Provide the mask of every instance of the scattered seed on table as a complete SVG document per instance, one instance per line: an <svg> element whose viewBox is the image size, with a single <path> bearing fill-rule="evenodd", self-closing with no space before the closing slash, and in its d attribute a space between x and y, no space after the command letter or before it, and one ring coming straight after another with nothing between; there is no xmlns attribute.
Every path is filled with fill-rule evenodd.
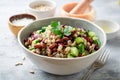
<svg viewBox="0 0 120 80"><path fill-rule="evenodd" d="M34 74L36 73L32 70L30 70L31 75L32 74Z"/></svg>
<svg viewBox="0 0 120 80"><path fill-rule="evenodd" d="M23 65L23 63L22 62L18 62L14 65L16 66Z"/></svg>
<svg viewBox="0 0 120 80"><path fill-rule="evenodd" d="M23 56L22 60L26 60L26 58L27 57Z"/></svg>

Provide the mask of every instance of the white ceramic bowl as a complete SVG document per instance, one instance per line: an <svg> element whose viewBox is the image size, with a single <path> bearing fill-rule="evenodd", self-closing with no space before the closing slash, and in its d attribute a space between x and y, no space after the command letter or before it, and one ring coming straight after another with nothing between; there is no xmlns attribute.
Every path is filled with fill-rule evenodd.
<svg viewBox="0 0 120 80"><path fill-rule="evenodd" d="M54 1L50 0L38 0L36 1L30 2L27 7L27 12L35 15L39 18L37 19L47 18L45 17L50 17L54 16L56 8L56 3ZM41 6L39 5L44 5L49 6L52 8L48 10L46 10L44 11L35 9L36 6Z"/></svg>
<svg viewBox="0 0 120 80"><path fill-rule="evenodd" d="M25 51L26 54L33 63L39 67L37 68L39 68L43 71L54 74L61 75L66 75L75 73L79 72L92 64L97 58L101 53L101 52L104 47L106 43L106 36L104 32L100 27L95 24L87 20L81 19L70 18L60 17L55 17L53 18L49 18L41 20L36 21L30 24L20 31L18 37L18 41L21 46ZM30 34L31 33L36 30L40 29L42 26L49 25L51 21L60 21L62 25L63 24L74 26L86 28L84 29L89 30L87 29L94 31L100 40L101 44L101 46L99 50L89 55L83 57L71 58L61 58L49 57L40 55L33 53L27 49L24 45L24 39L26 39Z"/></svg>
<svg viewBox="0 0 120 80"><path fill-rule="evenodd" d="M95 23L104 30L107 36L107 40L108 40L112 39L116 37L118 32L120 29L120 28L119 24L113 21L107 20L96 20Z"/></svg>

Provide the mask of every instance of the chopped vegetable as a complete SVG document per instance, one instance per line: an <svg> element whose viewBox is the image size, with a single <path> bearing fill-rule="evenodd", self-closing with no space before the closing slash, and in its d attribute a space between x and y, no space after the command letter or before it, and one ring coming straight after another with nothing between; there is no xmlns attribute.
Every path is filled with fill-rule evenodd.
<svg viewBox="0 0 120 80"><path fill-rule="evenodd" d="M67 58L74 58L74 57L70 52L67 56Z"/></svg>
<svg viewBox="0 0 120 80"><path fill-rule="evenodd" d="M79 52L77 48L75 47L71 47L70 51L71 55L76 56L78 56Z"/></svg>
<svg viewBox="0 0 120 80"><path fill-rule="evenodd" d="M98 39L93 41L95 42L93 43L98 44L98 46L99 48L101 44L99 40Z"/></svg>
<svg viewBox="0 0 120 80"><path fill-rule="evenodd" d="M88 34L89 37L91 37L95 36L95 33L91 31L89 31Z"/></svg>
<svg viewBox="0 0 120 80"><path fill-rule="evenodd" d="M29 49L30 51L39 55L42 55L50 57L69 58L72 58L85 56L90 54L98 50L99 49L101 44L98 37L97 36L93 31L84 29L85 28L77 28L78 26L73 27L68 25L61 24L61 23L56 21L52 21L50 25L48 25L45 27L43 27L39 30L37 30L31 33L31 34L28 38L24 40L24 43L25 47Z"/></svg>
<svg viewBox="0 0 120 80"><path fill-rule="evenodd" d="M83 42L84 41L81 37L77 37L76 39L75 37L75 42L78 44Z"/></svg>
<svg viewBox="0 0 120 80"><path fill-rule="evenodd" d="M85 50L85 45L84 44L80 44L78 45L79 53L83 53Z"/></svg>
<svg viewBox="0 0 120 80"><path fill-rule="evenodd" d="M71 33L72 27L70 26L66 26L68 27L65 27L64 31L64 35L68 36L72 34Z"/></svg>

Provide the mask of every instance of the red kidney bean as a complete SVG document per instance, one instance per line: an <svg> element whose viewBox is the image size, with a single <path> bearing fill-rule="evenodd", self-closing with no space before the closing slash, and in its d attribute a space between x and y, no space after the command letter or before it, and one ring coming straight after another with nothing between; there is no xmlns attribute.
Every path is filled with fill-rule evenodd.
<svg viewBox="0 0 120 80"><path fill-rule="evenodd" d="M97 50L99 49L99 46L97 45L96 44L94 49Z"/></svg>
<svg viewBox="0 0 120 80"><path fill-rule="evenodd" d="M57 48L53 48L52 52L53 50L53 52L57 52Z"/></svg>
<svg viewBox="0 0 120 80"><path fill-rule="evenodd" d="M91 38L89 38L89 42L92 44L93 43L93 39Z"/></svg>
<svg viewBox="0 0 120 80"><path fill-rule="evenodd" d="M30 45L31 45L33 40L32 39L28 39L29 46Z"/></svg>
<svg viewBox="0 0 120 80"><path fill-rule="evenodd" d="M64 41L63 44L66 45L67 45L67 41Z"/></svg>
<svg viewBox="0 0 120 80"><path fill-rule="evenodd" d="M38 43L34 45L35 48L39 48L39 49L43 47L40 45L42 44Z"/></svg>
<svg viewBox="0 0 120 80"><path fill-rule="evenodd" d="M89 47L89 45L86 45L85 49L88 51L90 50Z"/></svg>
<svg viewBox="0 0 120 80"><path fill-rule="evenodd" d="M61 40L66 41L70 39L67 37L63 37L63 39Z"/></svg>
<svg viewBox="0 0 120 80"><path fill-rule="evenodd" d="M49 48L50 49L52 49L57 46L57 43L54 43L50 45Z"/></svg>
<svg viewBox="0 0 120 80"><path fill-rule="evenodd" d="M46 44L42 42L40 44L42 48L46 48Z"/></svg>
<svg viewBox="0 0 120 80"><path fill-rule="evenodd" d="M42 39L41 42L44 42L46 40Z"/></svg>
<svg viewBox="0 0 120 80"><path fill-rule="evenodd" d="M56 41L57 43L61 43L62 41L62 39L57 39Z"/></svg>

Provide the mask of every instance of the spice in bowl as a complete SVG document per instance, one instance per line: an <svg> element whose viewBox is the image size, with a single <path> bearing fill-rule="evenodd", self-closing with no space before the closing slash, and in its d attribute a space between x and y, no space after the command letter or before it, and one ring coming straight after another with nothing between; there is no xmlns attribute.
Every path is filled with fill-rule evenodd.
<svg viewBox="0 0 120 80"><path fill-rule="evenodd" d="M22 26L24 26L34 21L34 19L26 18L20 18L22 19L17 19L11 22L15 25Z"/></svg>
<svg viewBox="0 0 120 80"><path fill-rule="evenodd" d="M48 5L41 5L43 4L36 6L35 5L34 9L42 11L46 11L51 9L52 7Z"/></svg>
<svg viewBox="0 0 120 80"><path fill-rule="evenodd" d="M37 17L31 14L16 14L18 15L14 15L9 18L8 22L10 30L12 31L15 36L17 36L18 33L20 29L32 22L37 19Z"/></svg>
<svg viewBox="0 0 120 80"><path fill-rule="evenodd" d="M56 7L56 3L54 1L50 0L39 0L31 2L28 4L28 7L27 12L35 15L39 18L37 19L40 19L48 17L53 17L55 13Z"/></svg>

